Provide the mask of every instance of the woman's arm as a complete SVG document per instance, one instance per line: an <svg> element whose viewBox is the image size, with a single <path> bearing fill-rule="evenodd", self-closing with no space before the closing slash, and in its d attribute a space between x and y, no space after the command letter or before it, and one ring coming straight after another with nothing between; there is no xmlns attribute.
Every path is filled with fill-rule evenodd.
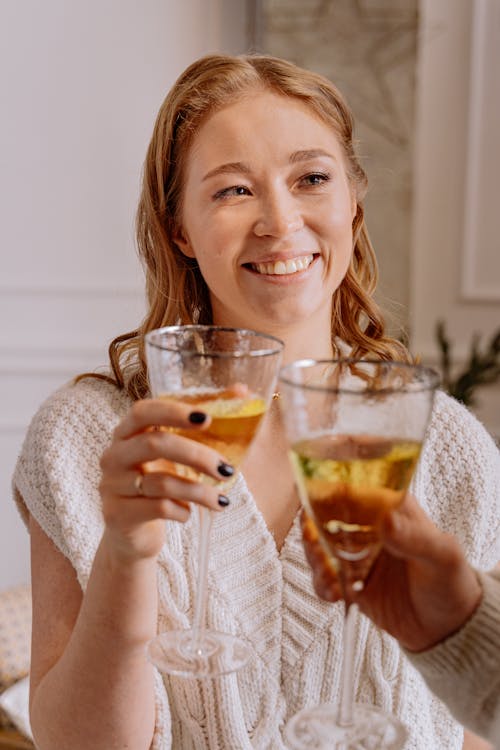
<svg viewBox="0 0 500 750"><path fill-rule="evenodd" d="M465 729L464 735L463 750L494 750L491 744L474 734Z"/></svg>
<svg viewBox="0 0 500 750"><path fill-rule="evenodd" d="M168 426L202 429L210 423L210 419L191 418L191 406L173 402L145 400L135 404L115 430L110 444L102 455L100 491L105 530L95 556L86 590L83 595L72 566L54 546L32 517L30 524L32 540L33 626L33 658L31 689L31 722L38 750L116 750L123 748L146 750L150 747L154 732L155 712L153 667L146 661L146 642L156 635L157 619L156 560L165 539L165 520L187 521L192 502L220 511L228 504L216 487L187 480L167 472L176 461L219 480L232 470L217 451L167 430L150 428ZM150 470L143 475L144 463Z"/></svg>
<svg viewBox="0 0 500 750"><path fill-rule="evenodd" d="M154 728L154 705L153 668L145 659L145 643L156 634L156 567L154 559L140 560L126 567L114 563L108 549L105 534L97 552L87 590L84 597L71 564L55 547L32 517L30 523L32 557L33 619L30 709L32 729L39 750L90 750L128 748L147 750L151 744Z"/></svg>
<svg viewBox="0 0 500 750"><path fill-rule="evenodd" d="M374 622L399 640L407 649L407 657L421 673L432 691L445 702L455 717L481 735L495 742L499 741L500 676L500 576L498 572L478 573L469 565L456 539L438 530L410 495L400 508L387 515L380 530L383 547L362 592L351 592L351 597ZM338 581L319 542L316 528L306 519L304 523L304 539L307 557L313 569L313 582L318 594L332 602L342 597ZM463 748L481 750L486 745L467 732Z"/></svg>

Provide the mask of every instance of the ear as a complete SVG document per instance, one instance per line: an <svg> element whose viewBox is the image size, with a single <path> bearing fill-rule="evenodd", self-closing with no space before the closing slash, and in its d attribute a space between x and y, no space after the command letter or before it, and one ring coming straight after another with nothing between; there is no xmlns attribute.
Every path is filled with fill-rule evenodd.
<svg viewBox="0 0 500 750"><path fill-rule="evenodd" d="M189 239L181 226L176 226L172 234L172 238L182 253L187 257L195 259L196 257L195 253L192 247Z"/></svg>

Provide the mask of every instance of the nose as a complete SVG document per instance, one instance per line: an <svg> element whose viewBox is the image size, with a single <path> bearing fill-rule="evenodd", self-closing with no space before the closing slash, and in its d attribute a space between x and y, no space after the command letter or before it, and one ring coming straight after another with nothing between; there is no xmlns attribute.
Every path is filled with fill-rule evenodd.
<svg viewBox="0 0 500 750"><path fill-rule="evenodd" d="M259 215L256 220L254 226L254 234L259 237L263 237L267 236L277 238L281 238L289 235L299 230L303 225L303 220L300 209L292 195L286 190L279 191L277 190L263 196L259 206Z"/></svg>

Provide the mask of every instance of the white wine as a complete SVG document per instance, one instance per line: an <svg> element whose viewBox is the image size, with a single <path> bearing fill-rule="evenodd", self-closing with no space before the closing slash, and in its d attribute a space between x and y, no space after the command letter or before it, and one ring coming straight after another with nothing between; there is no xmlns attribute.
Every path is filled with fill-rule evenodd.
<svg viewBox="0 0 500 750"><path fill-rule="evenodd" d="M266 411L266 402L260 397L249 393L245 390L241 393L237 388L220 391L199 391L195 393L165 394L158 397L167 400L176 400L191 405L197 410L207 413L211 418L211 423L207 428L199 430L175 428L165 428L170 431L209 446L222 454L236 468L240 465ZM163 459L158 459L145 465L145 471L165 471L196 480L201 478L199 474L188 467Z"/></svg>
<svg viewBox="0 0 500 750"><path fill-rule="evenodd" d="M352 564L354 576L361 580L366 577L379 548L377 528L385 513L400 503L409 484L421 450L421 444L415 441L358 435L321 435L296 443L292 448L292 460L302 501L316 525L325 545L332 556L338 560Z"/></svg>

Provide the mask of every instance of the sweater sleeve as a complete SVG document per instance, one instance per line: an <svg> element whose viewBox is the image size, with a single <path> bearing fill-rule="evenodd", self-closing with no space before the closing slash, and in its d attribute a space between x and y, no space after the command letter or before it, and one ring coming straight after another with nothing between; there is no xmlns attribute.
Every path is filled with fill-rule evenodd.
<svg viewBox="0 0 500 750"><path fill-rule="evenodd" d="M464 549L468 559L475 566L484 570L492 568L500 558L500 454L493 440L481 423L462 405L442 392L437 392L426 441L419 466L412 486L412 490L424 508L439 527L457 537Z"/></svg>
<svg viewBox="0 0 500 750"><path fill-rule="evenodd" d="M477 610L459 632L431 649L417 654L406 651L408 658L420 672L433 692L445 703L456 718L475 732L495 743L500 743L500 572L479 574L483 590L483 599Z"/></svg>
<svg viewBox="0 0 500 750"><path fill-rule="evenodd" d="M103 530L103 525L98 488L100 477L99 459L110 438L111 432L119 418L117 413L119 393L113 386L96 381L83 381L77 384L69 383L50 396L42 405L33 418L26 435L13 477L13 494L24 521L31 514L60 551L70 560L77 573L81 585L84 589Z"/></svg>

